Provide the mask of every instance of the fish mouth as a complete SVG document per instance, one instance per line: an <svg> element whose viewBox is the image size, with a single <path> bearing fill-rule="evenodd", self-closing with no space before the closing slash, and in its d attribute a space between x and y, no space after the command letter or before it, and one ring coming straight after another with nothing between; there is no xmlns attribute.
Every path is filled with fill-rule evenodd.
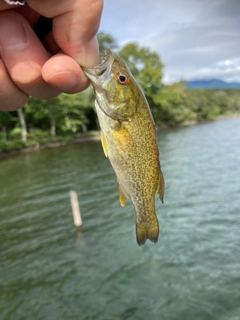
<svg viewBox="0 0 240 320"><path fill-rule="evenodd" d="M110 48L107 48L105 52L105 55L101 58L100 59L99 64L93 68L82 68L85 74L93 83L93 84L100 85L107 79L111 71L111 67L114 60L114 56Z"/></svg>
<svg viewBox="0 0 240 320"><path fill-rule="evenodd" d="M98 106L105 115L110 118L114 120L118 121L118 119L115 119L114 114L107 108L105 99L107 100L106 95L106 86L108 82L111 78L112 66L114 61L116 57L112 52L110 48L106 48L105 54L100 60L98 65L91 69L89 68L82 68L85 74L90 80L94 88L96 96L96 99ZM105 97L105 98L106 99L100 98L99 99L100 96ZM100 99L102 101L97 101Z"/></svg>
<svg viewBox="0 0 240 320"><path fill-rule="evenodd" d="M104 56L100 58L100 62L99 65L95 66L94 68L96 75L100 76L101 75L107 70L112 63L114 59L113 54L110 48L107 48Z"/></svg>

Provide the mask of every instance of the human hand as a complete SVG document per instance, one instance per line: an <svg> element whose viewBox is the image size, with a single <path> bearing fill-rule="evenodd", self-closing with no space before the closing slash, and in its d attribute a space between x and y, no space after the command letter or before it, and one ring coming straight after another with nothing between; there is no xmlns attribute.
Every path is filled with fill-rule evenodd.
<svg viewBox="0 0 240 320"><path fill-rule="evenodd" d="M80 66L85 67L92 67L98 63L98 46L96 35L99 26L102 8L104 0L28 0L27 5L18 7L9 5L0 1L0 109L10 111L20 108L26 104L29 95L40 99L49 99L58 95L62 92L69 93L75 93L86 89L89 83ZM45 38L41 42L32 28L39 19L40 15L52 19L52 31Z"/></svg>

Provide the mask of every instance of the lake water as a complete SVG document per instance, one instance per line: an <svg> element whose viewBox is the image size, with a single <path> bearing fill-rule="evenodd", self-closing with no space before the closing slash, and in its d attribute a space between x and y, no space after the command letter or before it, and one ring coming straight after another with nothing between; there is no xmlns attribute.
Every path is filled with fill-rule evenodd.
<svg viewBox="0 0 240 320"><path fill-rule="evenodd" d="M149 241L139 248L135 239L135 213L130 200L123 209L119 204L115 177L108 161L105 157L99 142L91 142L17 156L0 160L0 320L88 320L93 319L114 320L118 319L145 320L240 320L240 119L231 119L175 129L160 131L158 135L162 169L166 180L166 193L164 206L156 197L156 208L161 230L158 243L154 244ZM69 196L69 190L77 190L83 219L83 229L81 234L77 233L73 224Z"/></svg>

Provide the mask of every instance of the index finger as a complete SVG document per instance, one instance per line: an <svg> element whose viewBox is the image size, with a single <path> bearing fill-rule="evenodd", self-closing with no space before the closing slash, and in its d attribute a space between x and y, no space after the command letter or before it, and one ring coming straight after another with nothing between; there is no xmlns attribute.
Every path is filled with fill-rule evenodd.
<svg viewBox="0 0 240 320"><path fill-rule="evenodd" d="M43 0L39 1L33 0L28 0L28 5L37 12L46 17L53 18L53 33L55 40L64 53L75 59L82 67L92 67L98 63L98 46L96 36L99 26L103 4L103 0L50 0Z"/></svg>

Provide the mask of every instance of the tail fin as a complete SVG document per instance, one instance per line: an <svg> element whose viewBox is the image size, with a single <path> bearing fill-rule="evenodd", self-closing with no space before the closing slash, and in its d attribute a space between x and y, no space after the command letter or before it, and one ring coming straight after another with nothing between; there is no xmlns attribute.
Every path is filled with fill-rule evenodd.
<svg viewBox="0 0 240 320"><path fill-rule="evenodd" d="M141 227L137 222L136 227L136 236L138 245L141 246L145 243L147 239L151 240L152 242L157 243L158 239L159 229L157 218L155 222L148 228L149 227Z"/></svg>

